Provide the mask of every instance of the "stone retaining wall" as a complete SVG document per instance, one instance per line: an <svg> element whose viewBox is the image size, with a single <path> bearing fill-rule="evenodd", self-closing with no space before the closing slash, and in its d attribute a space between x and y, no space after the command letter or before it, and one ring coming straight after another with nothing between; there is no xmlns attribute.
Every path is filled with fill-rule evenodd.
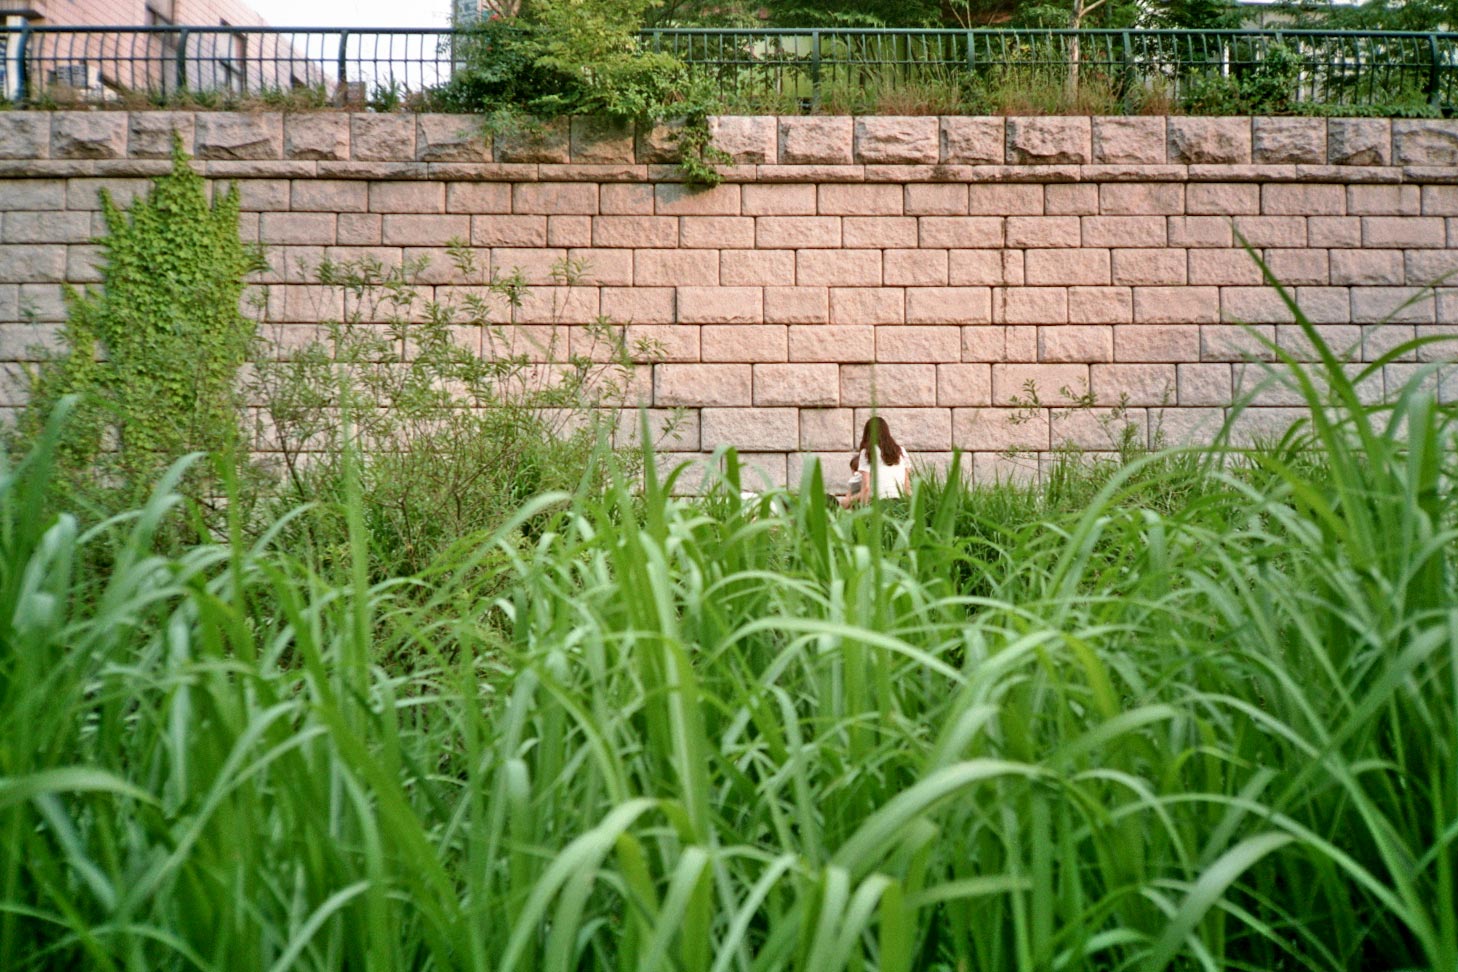
<svg viewBox="0 0 1458 972"><path fill-rule="evenodd" d="M690 454L734 444L778 483L798 479L797 453L825 454L841 466L874 402L909 449L935 464L962 447L981 476L1036 468L1036 457L1066 441L1095 451L1112 447L1108 408L1122 401L1139 437L1198 442L1217 428L1263 349L1238 323L1299 354L1304 344L1285 307L1237 242L1241 235L1264 257L1331 343L1369 362L1400 340L1458 330L1458 287L1421 290L1458 266L1458 122L1365 119L1207 118L730 117L716 120L718 142L735 156L724 186L698 193L679 185L668 131L637 132L586 118L549 127L534 138L479 138L470 118L359 113L0 112L0 407L19 405L21 363L53 338L62 316L61 284L93 282L99 188L124 201L166 169L170 131L177 130L207 176L241 184L244 235L269 247L268 319L284 328L307 328L329 310L307 269L324 258L436 259L429 287L452 287L444 247L466 239L491 266L546 286L550 264L567 257L588 262L591 284L552 294L574 325L604 314L663 344L666 360L640 368L636 391L655 413L688 409L674 450ZM1288 394L1267 390L1240 419L1246 435L1278 430L1296 414ZM1388 364L1364 391L1377 398L1422 364L1416 360Z"/></svg>

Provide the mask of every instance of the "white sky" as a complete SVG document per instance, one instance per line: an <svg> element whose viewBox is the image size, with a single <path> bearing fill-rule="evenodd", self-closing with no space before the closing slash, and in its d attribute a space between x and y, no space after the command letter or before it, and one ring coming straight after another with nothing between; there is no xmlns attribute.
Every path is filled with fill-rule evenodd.
<svg viewBox="0 0 1458 972"><path fill-rule="evenodd" d="M448 23L451 0L248 0L248 4L272 26L343 27L443 27Z"/></svg>

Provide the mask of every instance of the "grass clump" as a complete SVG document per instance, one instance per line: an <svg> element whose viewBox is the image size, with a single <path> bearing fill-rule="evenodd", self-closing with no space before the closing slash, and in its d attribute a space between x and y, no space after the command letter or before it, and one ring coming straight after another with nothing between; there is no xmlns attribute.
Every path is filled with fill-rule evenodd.
<svg viewBox="0 0 1458 972"><path fill-rule="evenodd" d="M1031 488L968 489L957 469L901 502L848 513L826 509L816 468L803 493L740 501L733 457L721 487L705 499L679 499L647 462L641 490L602 453L595 486L540 495L471 549L456 548L426 576L372 578L358 467L343 453L345 556L320 565L237 522L215 541L162 557L151 540L182 472L175 468L143 508L95 525L45 507L57 426L0 474L0 968L47 968L907 970L1184 969L1451 969L1458 960L1458 613L1455 608L1454 416L1419 375L1386 405L1363 405L1339 359L1306 327L1323 360L1288 367L1313 416L1272 448L1148 454L1115 468L1069 471L1057 496ZM118 551L105 577L74 570L94 543Z"/></svg>

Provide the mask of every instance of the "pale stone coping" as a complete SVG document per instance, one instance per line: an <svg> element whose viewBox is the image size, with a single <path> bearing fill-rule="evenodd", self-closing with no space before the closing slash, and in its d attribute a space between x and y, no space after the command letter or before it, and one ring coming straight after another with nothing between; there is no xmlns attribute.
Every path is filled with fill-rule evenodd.
<svg viewBox="0 0 1458 972"><path fill-rule="evenodd" d="M1033 168L1026 178L1048 180L1067 167L1147 167L1296 166L1294 178L1321 178L1324 170L1458 168L1458 120L1352 118L1149 116L765 116L718 116L709 120L718 146L731 156L730 178L784 179L790 170L817 181L928 181L1006 177L995 170ZM0 112L0 159L73 163L166 160L173 130L199 160L238 167L234 175L250 178L255 164L383 166L440 166L419 177L523 179L522 167L579 165L596 170L586 177L599 181L638 179L645 165L651 179L670 179L675 149L673 124L638 129L595 118L557 119L531 131L487 137L477 116L330 112L76 111ZM377 171L359 177L411 177L405 173Z"/></svg>

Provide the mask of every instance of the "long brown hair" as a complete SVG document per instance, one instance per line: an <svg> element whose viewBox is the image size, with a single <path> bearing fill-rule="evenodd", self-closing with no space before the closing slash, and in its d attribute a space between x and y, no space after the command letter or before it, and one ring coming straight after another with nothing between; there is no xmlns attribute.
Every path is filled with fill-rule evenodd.
<svg viewBox="0 0 1458 972"><path fill-rule="evenodd" d="M888 423L878 415L867 420L864 427L857 454L865 453L870 459L872 447L879 447L883 464L894 465L900 461L903 455L903 450L890 434Z"/></svg>

